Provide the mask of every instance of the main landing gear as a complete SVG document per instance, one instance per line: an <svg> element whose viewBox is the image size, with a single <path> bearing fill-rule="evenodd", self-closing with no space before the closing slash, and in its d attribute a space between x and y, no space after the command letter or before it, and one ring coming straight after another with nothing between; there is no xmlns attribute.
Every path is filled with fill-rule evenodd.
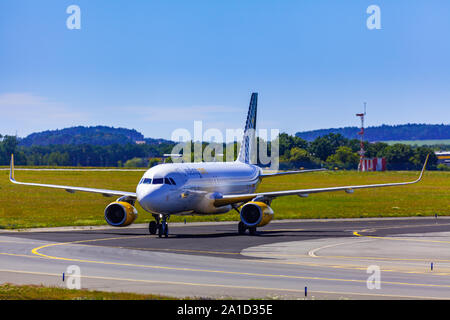
<svg viewBox="0 0 450 320"><path fill-rule="evenodd" d="M149 233L154 236L157 232L160 238L164 236L164 237L168 238L168 232L169 230L167 221L170 217L167 215L154 215L156 221L151 221L149 224Z"/></svg>
<svg viewBox="0 0 450 320"><path fill-rule="evenodd" d="M250 227L246 226L241 220L238 225L238 232L240 235L244 235L247 229L249 230L249 234L251 235L255 235L256 233L257 228L256 226Z"/></svg>

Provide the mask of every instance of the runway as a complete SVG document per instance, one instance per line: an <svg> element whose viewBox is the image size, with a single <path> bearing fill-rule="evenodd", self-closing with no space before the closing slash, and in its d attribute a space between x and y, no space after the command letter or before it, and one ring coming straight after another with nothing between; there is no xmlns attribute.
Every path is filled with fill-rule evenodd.
<svg viewBox="0 0 450 320"><path fill-rule="evenodd" d="M166 239L149 235L146 227L123 228L85 229L58 231L18 232L0 231L0 283L41 284L65 287L61 274L72 264L81 268L81 286L85 289L161 294L179 297L214 298L238 298L305 299L305 287L307 287L307 299L450 299L450 218L445 217L420 218L354 219L276 221L259 230L256 236L238 236L236 223L205 223L169 224L170 236ZM368 273L368 266L380 268L380 288L369 289L367 281L373 272Z"/></svg>

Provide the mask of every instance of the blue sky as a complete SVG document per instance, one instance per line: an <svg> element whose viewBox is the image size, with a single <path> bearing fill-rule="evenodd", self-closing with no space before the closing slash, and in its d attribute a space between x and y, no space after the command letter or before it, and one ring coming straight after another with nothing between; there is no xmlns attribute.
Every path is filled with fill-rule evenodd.
<svg viewBox="0 0 450 320"><path fill-rule="evenodd" d="M170 138L172 131L178 128L193 130L193 120L203 120L203 128L243 128L251 92L259 92L258 127L292 133L303 130L360 125L355 113L360 112L365 100L368 107L366 125L417 123L449 123L450 115L450 6L449 0L435 1L359 1L305 1L247 1L243 0L213 1L93 0L49 1L1 0L0 5L0 109L2 116L0 133L24 136L32 132L78 125L105 125L137 129L147 137ZM66 26L66 8L73 3L81 8L81 30L69 30ZM381 8L381 30L368 30L366 8L373 3Z"/></svg>

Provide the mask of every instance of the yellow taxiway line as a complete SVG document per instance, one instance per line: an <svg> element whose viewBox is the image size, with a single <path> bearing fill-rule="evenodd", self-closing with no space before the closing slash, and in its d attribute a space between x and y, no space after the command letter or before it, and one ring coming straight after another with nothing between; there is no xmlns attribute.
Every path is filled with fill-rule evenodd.
<svg viewBox="0 0 450 320"><path fill-rule="evenodd" d="M42 249L50 247L71 244L77 244L83 242L103 241L124 238L122 237L116 237L114 238L109 238L84 240L62 243L54 243L45 245L32 249L32 253L41 257L49 259L74 262L98 264L121 266L166 270L196 272L207 273L228 274L261 277L269 277L293 279L314 280L345 282L349 282L366 283L366 280L348 279L335 278L313 277L288 275L276 274L265 274L244 272L217 270L199 269L194 268L174 267L151 265L145 265L126 263L91 260L57 257L44 254L39 252ZM435 287L439 287L450 288L450 285L438 284L422 284L414 283L394 282L383 281L384 284L408 286ZM346 268L346 266L336 266L340 268ZM149 237L147 236L135 236L138 237ZM324 267L321 264L320 267Z"/></svg>

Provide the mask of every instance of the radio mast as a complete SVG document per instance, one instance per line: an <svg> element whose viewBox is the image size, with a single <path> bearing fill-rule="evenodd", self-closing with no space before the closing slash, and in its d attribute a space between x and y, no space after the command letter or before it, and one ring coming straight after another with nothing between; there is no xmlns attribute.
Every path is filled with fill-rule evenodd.
<svg viewBox="0 0 450 320"><path fill-rule="evenodd" d="M360 132L358 132L359 137L360 135L360 150L358 153L360 156L360 161L358 167L358 171L365 171L363 167L364 165L364 161L363 161L365 153L364 146L364 118L366 114L366 102L364 102L364 113L359 113L355 115L358 117L360 117L361 121L361 128Z"/></svg>

